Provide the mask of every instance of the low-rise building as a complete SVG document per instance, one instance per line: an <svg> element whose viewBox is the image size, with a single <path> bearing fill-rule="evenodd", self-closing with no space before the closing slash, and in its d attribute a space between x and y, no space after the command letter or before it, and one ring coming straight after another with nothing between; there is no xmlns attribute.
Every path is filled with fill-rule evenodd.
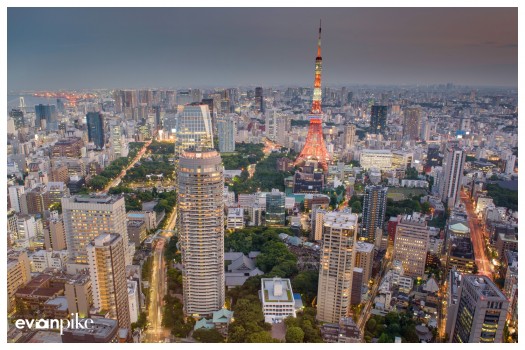
<svg viewBox="0 0 525 350"><path fill-rule="evenodd" d="M227 229L231 230L244 228L244 212L243 208L228 208L227 223Z"/></svg>
<svg viewBox="0 0 525 350"><path fill-rule="evenodd" d="M261 298L263 309L263 313L265 318L265 322L270 323L278 323L283 321L288 316L296 317L295 306L291 284L289 279L284 279L277 277L272 278L261 278Z"/></svg>
<svg viewBox="0 0 525 350"><path fill-rule="evenodd" d="M119 329L117 320L106 318L90 318L94 321L90 325L90 329L64 329L62 337L62 343L114 343L118 342L118 331ZM84 323L85 319L81 319L78 321Z"/></svg>

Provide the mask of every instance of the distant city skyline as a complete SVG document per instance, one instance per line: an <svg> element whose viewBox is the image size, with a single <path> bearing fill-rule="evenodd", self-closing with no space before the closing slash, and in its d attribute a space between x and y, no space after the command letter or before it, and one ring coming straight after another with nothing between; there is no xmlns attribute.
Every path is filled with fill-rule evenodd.
<svg viewBox="0 0 525 350"><path fill-rule="evenodd" d="M315 57L315 43L319 19L323 20L323 85L392 85L453 83L459 85L516 87L518 82L518 8L266 8L262 9L210 8L8 8L8 90L37 90L99 88L189 87L311 85L313 81L312 67Z"/></svg>

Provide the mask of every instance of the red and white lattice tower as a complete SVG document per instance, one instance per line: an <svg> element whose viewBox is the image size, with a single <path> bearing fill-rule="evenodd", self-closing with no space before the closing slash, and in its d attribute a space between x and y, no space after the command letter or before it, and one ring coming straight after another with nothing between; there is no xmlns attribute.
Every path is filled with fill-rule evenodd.
<svg viewBox="0 0 525 350"><path fill-rule="evenodd" d="M313 97L311 113L309 116L310 123L305 145L295 162L295 165L300 165L309 160L314 160L318 162L324 170L327 170L330 157L326 149L322 129L322 121L323 117L321 107L321 98L322 94L321 87L321 74L322 68L321 45L321 23L320 23L318 40L317 55L315 63L315 75Z"/></svg>

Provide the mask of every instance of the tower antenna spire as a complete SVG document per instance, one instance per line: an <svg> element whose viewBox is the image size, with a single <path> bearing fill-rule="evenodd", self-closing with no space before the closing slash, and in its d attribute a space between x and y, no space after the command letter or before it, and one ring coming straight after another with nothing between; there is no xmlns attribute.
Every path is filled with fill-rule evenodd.
<svg viewBox="0 0 525 350"><path fill-rule="evenodd" d="M319 29L317 53L315 61L315 74L311 113L309 117L310 123L307 138L303 149L295 162L296 165L301 164L308 160L316 160L326 172L328 168L327 163L330 159L330 155L327 152L322 130L322 122L323 116L321 107L322 97L321 83L322 69L321 42L321 21L320 19Z"/></svg>

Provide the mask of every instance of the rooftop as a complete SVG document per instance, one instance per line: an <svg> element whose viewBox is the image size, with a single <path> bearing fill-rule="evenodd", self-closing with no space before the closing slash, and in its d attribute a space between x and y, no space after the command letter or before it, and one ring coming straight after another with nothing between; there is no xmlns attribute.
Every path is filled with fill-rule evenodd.
<svg viewBox="0 0 525 350"><path fill-rule="evenodd" d="M288 279L282 279L278 277L272 278L262 278L261 281L263 293L263 302L293 302L293 295L290 280Z"/></svg>

